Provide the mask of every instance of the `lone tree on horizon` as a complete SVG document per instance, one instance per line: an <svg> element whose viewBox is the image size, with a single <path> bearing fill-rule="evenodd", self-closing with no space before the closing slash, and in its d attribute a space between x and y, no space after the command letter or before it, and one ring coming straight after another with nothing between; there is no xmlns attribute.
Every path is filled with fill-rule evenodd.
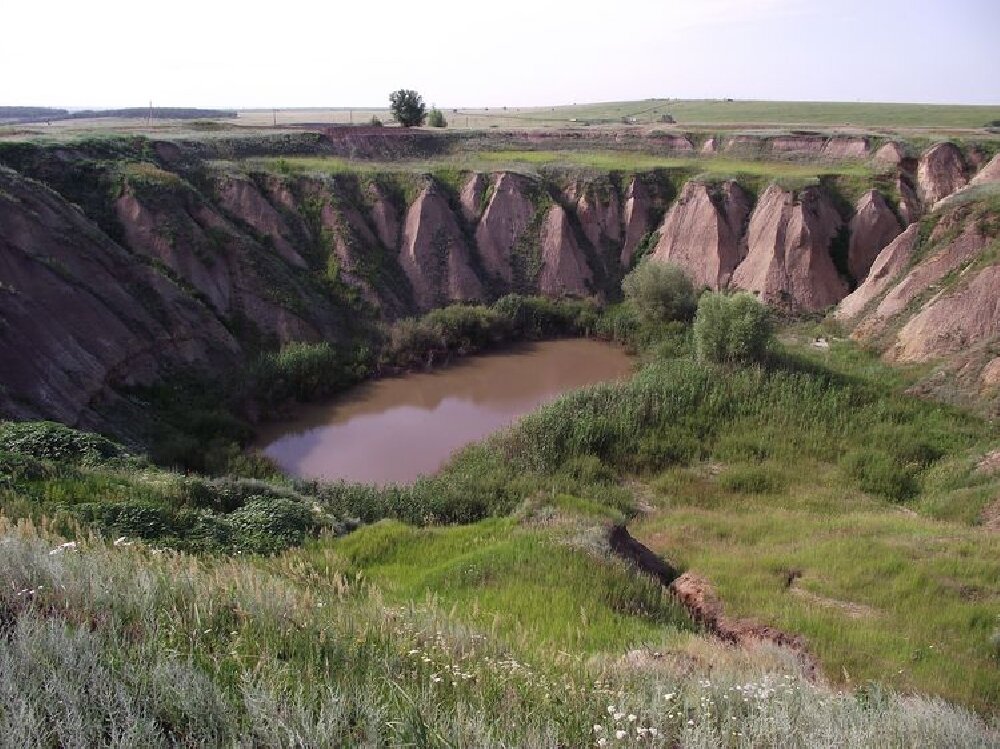
<svg viewBox="0 0 1000 749"><path fill-rule="evenodd" d="M420 94L413 90L405 89L400 89L390 94L390 108L393 118L404 127L410 127L423 124L426 117L426 107Z"/></svg>

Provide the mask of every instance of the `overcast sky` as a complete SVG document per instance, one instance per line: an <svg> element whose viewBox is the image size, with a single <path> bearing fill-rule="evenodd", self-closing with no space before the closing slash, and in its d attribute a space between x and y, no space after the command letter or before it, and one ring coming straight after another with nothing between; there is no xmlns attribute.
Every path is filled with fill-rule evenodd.
<svg viewBox="0 0 1000 749"><path fill-rule="evenodd" d="M335 0L173 0L165 4L130 0L0 0L0 105L44 105L70 107L155 105L216 107L385 106L389 90L413 87L438 106L518 106L667 97L1000 104L1000 0L657 0L490 0L363 0L343 3Z"/></svg>

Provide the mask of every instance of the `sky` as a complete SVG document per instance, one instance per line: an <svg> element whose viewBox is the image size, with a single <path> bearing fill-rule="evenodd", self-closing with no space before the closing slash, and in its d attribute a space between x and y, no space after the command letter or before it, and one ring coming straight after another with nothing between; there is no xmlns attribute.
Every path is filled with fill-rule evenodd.
<svg viewBox="0 0 1000 749"><path fill-rule="evenodd" d="M1000 0L647 0L503 0L494 3L471 0L325 0L174 0L164 4L133 0L0 0L0 104L70 107L189 106L233 108L386 106L390 90L416 88L426 100L444 107L531 106L654 98L704 98L1000 104Z"/></svg>

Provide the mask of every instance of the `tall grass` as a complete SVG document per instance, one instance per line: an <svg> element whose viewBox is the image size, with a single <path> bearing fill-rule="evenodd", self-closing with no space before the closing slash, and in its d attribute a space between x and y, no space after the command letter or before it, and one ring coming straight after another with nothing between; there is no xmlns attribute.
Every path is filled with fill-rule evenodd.
<svg viewBox="0 0 1000 749"><path fill-rule="evenodd" d="M141 547L113 548L95 543L50 554L53 542L30 527L4 528L0 548L0 574L9 584L0 589L0 745L221 746L588 746L606 737L615 746L871 745L873 741L895 746L990 746L996 735L976 716L934 700L907 698L873 688L857 698L810 684L763 651L755 664L734 663L725 651L697 638L676 640L662 662L682 664L691 652L718 664L710 678L684 668L627 668L618 661L565 659L553 648L529 660L484 631L464 628L434 606L393 606L342 576L337 556L288 555L267 566L154 554Z"/></svg>

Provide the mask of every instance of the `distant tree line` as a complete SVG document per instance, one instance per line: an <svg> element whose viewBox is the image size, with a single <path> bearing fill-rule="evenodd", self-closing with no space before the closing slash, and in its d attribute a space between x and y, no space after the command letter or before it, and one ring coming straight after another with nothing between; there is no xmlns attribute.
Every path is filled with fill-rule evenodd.
<svg viewBox="0 0 1000 749"><path fill-rule="evenodd" d="M155 119L193 119L200 118L213 119L237 117L237 112L233 110L186 108L145 107L138 107L118 109L86 110L71 111L64 109L37 107L0 107L0 121L23 123L78 119L105 118L145 118L151 116Z"/></svg>

